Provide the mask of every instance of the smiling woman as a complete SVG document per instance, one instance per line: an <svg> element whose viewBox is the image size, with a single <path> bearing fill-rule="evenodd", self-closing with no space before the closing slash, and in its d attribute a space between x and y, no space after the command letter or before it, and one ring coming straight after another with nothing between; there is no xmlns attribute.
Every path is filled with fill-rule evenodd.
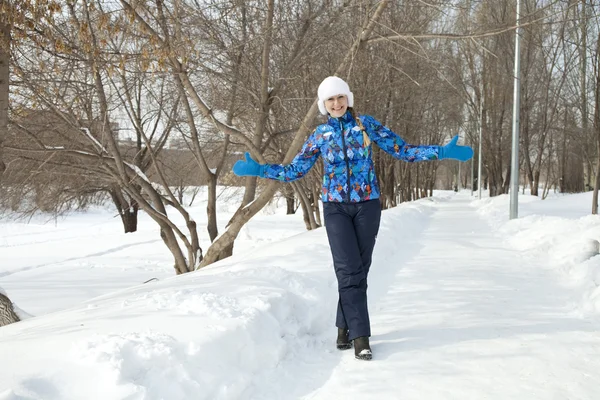
<svg viewBox="0 0 600 400"><path fill-rule="evenodd" d="M334 118L338 118L344 115L348 107L353 107L354 99L353 93L351 92L348 84L340 78L335 76L331 76L324 79L319 86L318 91L318 96L319 100L318 104L321 114L325 115L329 114Z"/></svg>
<svg viewBox="0 0 600 400"><path fill-rule="evenodd" d="M329 114L337 118L343 116L346 111L348 107L348 101L346 95L335 95L337 96L330 97L325 100L325 106Z"/></svg>
<svg viewBox="0 0 600 400"><path fill-rule="evenodd" d="M339 77L331 76L324 79L318 89L318 106L321 113L327 117L327 122L318 126L306 142L297 156L288 165L270 164L259 164L246 153L246 161L237 161L233 168L234 173L241 176L255 176L289 182L305 176L319 158L323 158L324 170L321 198L326 230L338 283L338 297L336 324L338 331L336 346L340 351L354 347L356 359L370 360L372 356L369 341L371 332L367 301L367 280L381 217L380 192L373 161L371 142L375 142L380 148L398 159L409 162L437 160L448 158L466 161L473 156L472 148L456 145L458 136L445 146L408 144L391 130L369 115L358 115L353 109L354 97L348 84Z"/></svg>

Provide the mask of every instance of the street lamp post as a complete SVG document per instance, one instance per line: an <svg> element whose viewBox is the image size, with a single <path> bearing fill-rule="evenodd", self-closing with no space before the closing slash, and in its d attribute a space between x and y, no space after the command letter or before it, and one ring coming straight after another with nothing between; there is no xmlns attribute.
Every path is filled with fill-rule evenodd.
<svg viewBox="0 0 600 400"><path fill-rule="evenodd" d="M514 219L518 217L518 203L519 181L519 163L518 159L519 153L519 123L520 101L520 37L521 33L520 20L520 0L517 0L516 13L515 63L514 66L514 87L513 110L512 139L512 152L511 173L510 196L510 219Z"/></svg>
<svg viewBox="0 0 600 400"><path fill-rule="evenodd" d="M478 197L481 201L482 193L482 140L483 118L483 92L480 100L479 131L478 155Z"/></svg>

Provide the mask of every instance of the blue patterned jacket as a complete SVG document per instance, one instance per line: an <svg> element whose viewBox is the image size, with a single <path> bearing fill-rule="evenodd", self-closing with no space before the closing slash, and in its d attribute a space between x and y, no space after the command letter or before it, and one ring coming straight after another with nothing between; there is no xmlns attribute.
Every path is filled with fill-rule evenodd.
<svg viewBox="0 0 600 400"><path fill-rule="evenodd" d="M372 158L371 146L363 146L363 132L349 111L340 118L328 117L327 123L318 126L305 143L297 156L288 165L266 164L264 172L265 178L289 182L301 178L310 170L320 155L324 162L324 172L322 188L322 201L355 203L379 198L380 194ZM410 162L433 160L438 160L439 145L423 146L408 145L400 137L372 117L367 115L359 117L371 141L376 143L380 148L398 159Z"/></svg>

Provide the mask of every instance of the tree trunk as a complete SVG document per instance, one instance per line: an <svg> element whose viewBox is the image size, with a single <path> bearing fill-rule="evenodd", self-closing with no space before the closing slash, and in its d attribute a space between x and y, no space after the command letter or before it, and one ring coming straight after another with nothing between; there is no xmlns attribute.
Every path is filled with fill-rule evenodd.
<svg viewBox="0 0 600 400"><path fill-rule="evenodd" d="M414 199L416 200L420 198L420 193L419 189L420 183L420 170L419 165L415 165L416 169L415 180L414 184L412 187Z"/></svg>
<svg viewBox="0 0 600 400"><path fill-rule="evenodd" d="M0 180L6 168L6 165L3 158L3 144L7 133L8 125L8 112L9 90L9 70L10 48L10 29L8 24L4 22L4 15L0 14Z"/></svg>
<svg viewBox="0 0 600 400"><path fill-rule="evenodd" d="M313 200L313 209L317 226L318 227L324 226L323 225L323 221L322 223L319 205L320 193L320 185L316 184L317 185L313 185L313 190L312 194Z"/></svg>
<svg viewBox="0 0 600 400"><path fill-rule="evenodd" d="M537 188L534 184L534 167L531 159L530 144L530 124L528 116L529 111L529 107L524 107L522 111L524 115L521 119L522 123L521 124L522 127L521 132L523 153L524 171L527 179L531 186L531 195L536 196L538 195Z"/></svg>
<svg viewBox="0 0 600 400"><path fill-rule="evenodd" d="M208 187L207 212L207 231L208 231L211 243L213 242L218 235L217 218L216 202L217 196L217 174L209 174Z"/></svg>
<svg viewBox="0 0 600 400"><path fill-rule="evenodd" d="M305 202L301 196L300 198L300 205L302 209L303 213L303 220L305 224L305 226L307 230L312 230L311 223L309 217L310 212Z"/></svg>
<svg viewBox="0 0 600 400"><path fill-rule="evenodd" d="M293 188L289 185L284 185L283 194L286 200L286 214L289 215L295 214L295 198Z"/></svg>
<svg viewBox="0 0 600 400"><path fill-rule="evenodd" d="M308 230L312 230L318 227L314 217L313 208L310 201L307 196L302 187L299 183L295 182L290 182L295 191L300 201L302 208L304 216L304 221Z"/></svg>
<svg viewBox="0 0 600 400"><path fill-rule="evenodd" d="M175 235L172 229L168 225L161 223L158 224L161 226L160 234L161 238L165 244L169 249L174 258L174 268L177 275L185 273L190 272L190 268L188 268L188 263L180 248Z"/></svg>
<svg viewBox="0 0 600 400"><path fill-rule="evenodd" d="M398 163L394 163L389 166L387 172L386 171L387 180L389 183L389 187L386 188L387 194L387 198L388 208L392 208L397 206L397 191L398 187L396 184L396 174L397 168L396 164Z"/></svg>
<svg viewBox="0 0 600 400"><path fill-rule="evenodd" d="M130 185L123 188L130 197L138 202L148 214L160 227L160 234L161 238L170 251L174 259L174 267L177 274L194 271L202 260L203 256L202 250L200 247L196 227L196 223L192 220L187 212L182 208L180 204L174 204L171 200L170 204L176 208L185 220L191 240L180 230L178 226L169 219L165 205L163 196L155 189L151 183L143 179L138 178L134 190ZM180 241L183 243L187 252L187 259L180 245ZM139 183L145 195L145 196L140 195Z"/></svg>
<svg viewBox="0 0 600 400"><path fill-rule="evenodd" d="M563 126L564 126L560 151L559 150L560 155L559 170L559 189L561 193L565 193L565 180L566 172L565 174L566 168L566 157L567 149L566 142L567 142L566 138L568 133L566 129L568 118L568 112L566 108L565 109L564 122Z"/></svg>
<svg viewBox="0 0 600 400"><path fill-rule="evenodd" d="M124 230L124 233L132 233L137 231L137 227L139 206L137 202L132 198L131 201L127 201L124 196L119 187L115 186L109 190L113 202L121 218Z"/></svg>
<svg viewBox="0 0 600 400"><path fill-rule="evenodd" d="M597 161L596 168L596 172L595 183L593 193L592 215L593 214L598 214L598 191L600 187L600 156L599 156ZM600 131L599 133L597 129L598 141L598 145L597 147L600 152Z"/></svg>
<svg viewBox="0 0 600 400"><path fill-rule="evenodd" d="M562 193L582 193L584 190L583 163L581 156L581 154L571 150L574 146L574 144L568 142L567 148L565 151L569 153L566 159L563 172Z"/></svg>
<svg viewBox="0 0 600 400"><path fill-rule="evenodd" d="M503 181L502 190L502 194L508 194L510 186L511 180L511 175L512 171L511 170L512 166L513 165L509 164L506 169L506 174ZM516 175L519 175L518 171Z"/></svg>
<svg viewBox="0 0 600 400"><path fill-rule="evenodd" d="M121 216L125 232L126 233L132 233L137 231L138 214L139 208L137 202L133 201L132 204Z"/></svg>
<svg viewBox="0 0 600 400"><path fill-rule="evenodd" d="M541 171L539 169L535 171L533 182L531 182L531 194L537 196L539 196L539 188Z"/></svg>
<svg viewBox="0 0 600 400"><path fill-rule="evenodd" d="M594 95L595 93L595 101L594 124L597 151L596 172L595 182L593 194L592 214L598 214L598 192L600 188L600 108L600 38L600 34L599 32L596 47L596 65L595 72L596 78Z"/></svg>

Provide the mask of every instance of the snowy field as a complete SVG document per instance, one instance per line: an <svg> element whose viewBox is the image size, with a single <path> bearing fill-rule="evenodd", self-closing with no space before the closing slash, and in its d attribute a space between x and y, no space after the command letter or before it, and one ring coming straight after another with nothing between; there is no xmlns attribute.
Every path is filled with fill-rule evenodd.
<svg viewBox="0 0 600 400"><path fill-rule="evenodd" d="M600 217L590 215L591 194L552 195L546 200L520 195L519 220L508 221L508 196L478 200L467 192L437 192L433 198L405 204L384 212L369 279L369 299L373 335L371 339L374 357L371 362L354 360L353 351L335 351L336 284L324 229L306 232L301 215L286 216L284 201L272 203L243 229L236 243L234 256L194 273L175 277L170 255L159 237L157 225L141 214L137 234L123 234L120 220L111 209L98 208L56 220L40 215L28 222L0 220L0 286L21 309L35 317L0 329L0 400L108 400L341 399L464 400L501 399L596 400L600 398L600 259L595 255L600 237ZM221 228L233 213L241 195L224 191L217 206ZM205 202L199 201L189 209L200 227L205 219ZM202 245L207 248L207 234L202 230Z"/></svg>

